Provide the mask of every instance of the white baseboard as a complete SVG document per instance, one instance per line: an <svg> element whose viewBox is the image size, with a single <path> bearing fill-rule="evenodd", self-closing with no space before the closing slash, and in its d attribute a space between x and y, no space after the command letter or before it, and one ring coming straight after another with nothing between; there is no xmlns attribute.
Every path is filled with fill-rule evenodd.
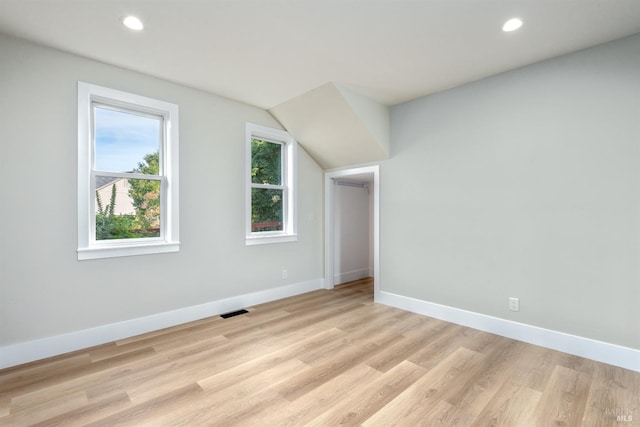
<svg viewBox="0 0 640 427"><path fill-rule="evenodd" d="M369 268L365 268L367 269L363 269L340 273L334 275L334 284L340 284L369 277L370 277Z"/></svg>
<svg viewBox="0 0 640 427"><path fill-rule="evenodd" d="M616 366L640 372L640 350L630 348L529 325L425 301L381 291L376 298L376 302L405 310L506 337L560 351Z"/></svg>
<svg viewBox="0 0 640 427"><path fill-rule="evenodd" d="M312 291L323 288L324 284L323 278L246 294L152 315L97 327L0 347L0 369L18 365L41 359L114 341L216 315Z"/></svg>

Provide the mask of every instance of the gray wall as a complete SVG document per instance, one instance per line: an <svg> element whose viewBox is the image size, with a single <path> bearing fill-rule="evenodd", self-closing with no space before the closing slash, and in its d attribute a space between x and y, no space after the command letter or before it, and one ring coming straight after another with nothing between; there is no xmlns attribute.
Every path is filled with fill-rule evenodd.
<svg viewBox="0 0 640 427"><path fill-rule="evenodd" d="M315 162L300 148L298 152L299 242L246 247L244 243L245 121L276 127L280 126L266 111L189 88L0 35L0 181L0 345L7 345L108 324L276 287L323 278L322 196L323 174ZM182 244L180 253L85 261L77 261L76 188L77 164L77 80L177 103L180 109L180 235ZM281 269L288 269L288 279L281 279Z"/></svg>
<svg viewBox="0 0 640 427"><path fill-rule="evenodd" d="M620 345L640 349L640 211L640 36L636 36L537 64L393 107L391 111L392 159L381 165L381 290L436 303ZM521 312L508 312L507 298L520 297Z"/></svg>

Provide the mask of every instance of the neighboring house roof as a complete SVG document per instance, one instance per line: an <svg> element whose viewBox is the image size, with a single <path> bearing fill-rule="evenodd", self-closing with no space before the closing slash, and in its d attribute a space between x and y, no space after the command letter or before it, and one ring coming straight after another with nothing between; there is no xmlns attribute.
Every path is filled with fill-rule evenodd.
<svg viewBox="0 0 640 427"><path fill-rule="evenodd" d="M123 178L112 177L98 176L96 178L96 190L99 190Z"/></svg>

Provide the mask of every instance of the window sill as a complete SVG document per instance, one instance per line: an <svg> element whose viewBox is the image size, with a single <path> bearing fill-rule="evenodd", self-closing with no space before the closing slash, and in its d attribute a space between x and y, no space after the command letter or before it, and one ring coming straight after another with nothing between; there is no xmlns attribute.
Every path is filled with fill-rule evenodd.
<svg viewBox="0 0 640 427"><path fill-rule="evenodd" d="M131 256L164 253L178 252L180 244L179 242L155 242L151 243L146 243L127 246L98 247L84 248L78 248L78 261L85 260Z"/></svg>
<svg viewBox="0 0 640 427"><path fill-rule="evenodd" d="M254 245L269 244L289 242L297 241L297 234L282 234L278 235L257 236L255 235L245 237L245 244L248 246Z"/></svg>

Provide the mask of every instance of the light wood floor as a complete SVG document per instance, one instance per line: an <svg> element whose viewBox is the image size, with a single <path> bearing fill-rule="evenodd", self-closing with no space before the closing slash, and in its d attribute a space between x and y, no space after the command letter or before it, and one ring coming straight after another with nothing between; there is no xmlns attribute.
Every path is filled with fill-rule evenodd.
<svg viewBox="0 0 640 427"><path fill-rule="evenodd" d="M0 425L185 426L213 425L268 426L312 425L417 426L625 426L640 425L640 374L373 303L371 280L362 280L328 291L322 290L250 308L251 313L227 319L211 318L50 359L0 371Z"/></svg>

